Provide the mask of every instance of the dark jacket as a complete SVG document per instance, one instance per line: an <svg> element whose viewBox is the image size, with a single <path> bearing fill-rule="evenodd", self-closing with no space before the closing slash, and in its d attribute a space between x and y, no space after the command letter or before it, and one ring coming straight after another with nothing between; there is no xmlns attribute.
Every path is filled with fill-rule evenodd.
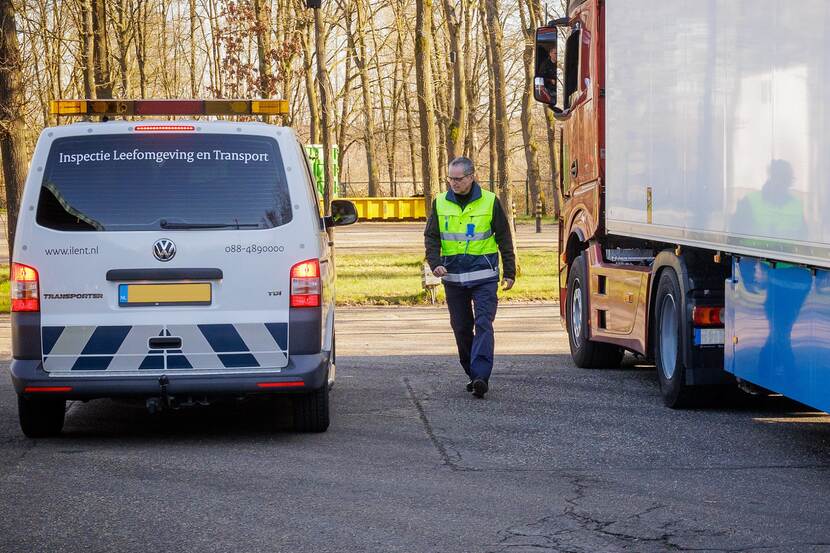
<svg viewBox="0 0 830 553"><path fill-rule="evenodd" d="M493 213L491 226L501 255L503 270L503 278L515 279L516 272L515 255L513 247L511 230L505 213L497 197L493 207ZM432 209L424 231L426 255L427 262L432 270L441 265L445 265L446 261L441 257L441 243L439 222L436 213L436 204L433 199ZM463 208L471 201L481 196L479 183L473 183L470 193L465 196L457 196L450 190L447 195L448 200L457 204Z"/></svg>

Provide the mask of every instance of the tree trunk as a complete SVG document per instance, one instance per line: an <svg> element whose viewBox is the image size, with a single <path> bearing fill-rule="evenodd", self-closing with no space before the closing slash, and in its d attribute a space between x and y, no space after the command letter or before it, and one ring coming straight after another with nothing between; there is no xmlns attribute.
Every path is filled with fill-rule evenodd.
<svg viewBox="0 0 830 553"><path fill-rule="evenodd" d="M128 0L116 0L115 5L116 15L115 22L117 53L118 70L120 85L120 96L123 98L129 97L129 70L128 66L129 44L128 22L127 15L129 8Z"/></svg>
<svg viewBox="0 0 830 553"><path fill-rule="evenodd" d="M324 207L325 213L329 213L333 192L334 176L332 164L332 139L331 130L334 117L334 111L332 105L331 89L328 72L326 65L327 61L325 33L323 18L320 8L314 9L315 36L317 63L317 80L319 85L322 111L321 123L322 131L325 182L324 187Z"/></svg>
<svg viewBox="0 0 830 553"><path fill-rule="evenodd" d="M341 92L341 113L338 125L337 143L341 160L345 158L348 132L350 122L351 108L351 89L353 77L352 72L352 60L351 56L346 56L344 72L344 83ZM338 180L343 171L343 163L338 163ZM347 23L350 24L350 17L347 15Z"/></svg>
<svg viewBox="0 0 830 553"><path fill-rule="evenodd" d="M195 38L197 21L196 0L189 0L189 16L190 58L189 62L190 68L190 74L191 96L194 99L198 97L198 90L196 72L196 43Z"/></svg>
<svg viewBox="0 0 830 553"><path fill-rule="evenodd" d="M379 176L377 166L374 117L366 51L365 38L365 31L367 24L364 0L355 0L356 10L356 28L352 40L355 62L361 78L362 98L364 117L364 142L366 153L368 180L368 196L373 197L379 196Z"/></svg>
<svg viewBox="0 0 830 553"><path fill-rule="evenodd" d="M527 180L530 193L530 204L527 208L527 213L534 213L537 201L540 197L540 173L538 157L538 145L535 138L535 126L533 118L533 110L536 104L534 99L535 51L535 30L538 20L533 0L520 0L519 10L524 42L522 57L525 77L521 104L521 118L522 132L527 169Z"/></svg>
<svg viewBox="0 0 830 553"><path fill-rule="evenodd" d="M467 105L467 121L464 142L464 156L474 160L476 156L476 129L475 108L478 102L479 93L478 84L473 71L474 61L477 57L478 49L478 39L472 44L473 6L468 2L464 13L464 31L465 37L464 44L465 82L465 89Z"/></svg>
<svg viewBox="0 0 830 553"><path fill-rule="evenodd" d="M394 136L390 137L390 130L394 126L390 118L395 119L395 98L396 80L393 76L394 83L391 92L391 98L387 97L380 60L379 51L381 47L378 42L377 31L374 19L371 15L368 19L372 42L373 63L377 80L377 89L378 93L381 129L384 137L382 141L385 146L387 173L389 185L389 196L396 197L395 168L395 141ZM399 58L396 55L394 65L393 72L396 76ZM380 195L384 195L383 190Z"/></svg>
<svg viewBox="0 0 830 553"><path fill-rule="evenodd" d="M417 184L418 176L416 164L416 145L414 133L414 123L410 98L410 87L409 80L412 67L412 63L403 55L404 49L403 43L404 27L402 18L404 9L404 4L402 0L398 0L395 5L395 17L397 48L402 61L401 76L401 93L404 106L406 121L410 167L412 183L412 194L418 194L418 189Z"/></svg>
<svg viewBox="0 0 830 553"><path fill-rule="evenodd" d="M550 211L553 215L558 216L561 203L559 181L560 177L559 172L560 170L558 148L556 136L556 121L552 111L545 108L547 134L549 149L550 175L550 180L551 184L550 189L553 205Z"/></svg>
<svg viewBox="0 0 830 553"><path fill-rule="evenodd" d="M353 75L352 76L353 63L352 56L348 55L345 58L345 66L343 76L343 83L341 94L340 116L337 126L337 143L339 150L338 174L337 175L338 181L342 182L342 174L344 167L344 161L347 149L347 141L350 122L351 110L351 94ZM351 36L352 18L351 4L348 1L343 3L342 12L345 32L347 37Z"/></svg>
<svg viewBox="0 0 830 553"><path fill-rule="evenodd" d="M304 78L309 109L310 127L310 137L309 139L311 144L319 144L321 140L321 124L320 117L319 98L315 82L313 68L313 52L311 44L312 38L312 23L310 20L305 26L302 33L303 47L303 60Z"/></svg>
<svg viewBox="0 0 830 553"><path fill-rule="evenodd" d="M82 0L81 6L82 22L83 26L82 35L82 40L81 59L83 66L83 81L85 98L92 99L96 98L96 87L95 70L93 66L95 57L93 21L93 7L92 0Z"/></svg>
<svg viewBox="0 0 830 553"><path fill-rule="evenodd" d="M433 200L439 191L438 155L435 140L436 136L436 128L434 100L434 84L431 64L432 54L433 0L416 0L416 36L415 55L421 142L421 154L423 186L427 216L431 212Z"/></svg>
<svg viewBox="0 0 830 553"><path fill-rule="evenodd" d="M27 155L25 145L25 137L26 125L23 119L25 101L22 80L22 67L15 20L15 12L12 0L0 0L0 77L0 155L2 159L3 180L5 185L5 199L7 214L6 218L9 253L10 260L13 256L15 233L20 203L20 196L25 182L27 166Z"/></svg>
<svg viewBox="0 0 830 553"><path fill-rule="evenodd" d="M418 174L416 164L416 144L414 128L414 120L412 110L410 95L410 86L408 80L408 71L407 76L404 80L403 89L403 93L404 107L406 116L407 134L410 158L410 168L413 187L412 194L418 194L418 186L417 188Z"/></svg>
<svg viewBox="0 0 830 553"><path fill-rule="evenodd" d="M484 39L486 59L488 92L488 142L489 164L489 180L490 188L494 191L499 165L499 159L497 155L496 136L495 89L493 71L493 56L490 42L487 36L486 12L483 3L479 3L479 12L481 28Z"/></svg>
<svg viewBox="0 0 830 553"><path fill-rule="evenodd" d="M509 136L508 121L506 106L506 89L503 56L503 32L498 9L498 0L485 0L487 34L492 56L492 73L494 85L495 120L495 134L497 154L500 162L498 170L497 183L501 202L511 227L514 227L514 219L512 195L510 183L507 140Z"/></svg>
<svg viewBox="0 0 830 553"><path fill-rule="evenodd" d="M135 27L136 38L135 39L135 53L139 76L139 94L142 99L146 97L146 42L147 20L147 9L146 0L137 0Z"/></svg>
<svg viewBox="0 0 830 553"><path fill-rule="evenodd" d="M438 152L438 163L439 179L445 178L448 164L446 143L451 107L449 103L450 99L445 82L440 78L447 65L446 58L442 59L442 52L448 48L439 48L439 37L435 19L431 15L430 20L430 30L433 54L430 58L432 65L432 70L434 78L434 105L437 126L436 145Z"/></svg>
<svg viewBox="0 0 830 553"><path fill-rule="evenodd" d="M93 59L93 63L96 95L97 98L112 98L112 88L111 74L109 62L109 50L107 36L106 13L106 0L92 0Z"/></svg>
<svg viewBox="0 0 830 553"><path fill-rule="evenodd" d="M466 59L462 57L464 47L463 34L461 30L462 21L457 16L449 0L443 0L443 7L446 19L450 48L449 62L452 67L452 77L453 103L452 114L448 122L446 134L447 159L451 160L462 155L465 140L467 109L467 98L465 88L466 74L465 69ZM468 10L467 0L461 0L460 5L463 14Z"/></svg>
<svg viewBox="0 0 830 553"><path fill-rule="evenodd" d="M273 80L273 75L270 56L271 56L271 28L270 17L271 9L270 0L254 0L253 4L256 21L256 33L257 53L259 76L259 93L262 98L270 98L275 91Z"/></svg>

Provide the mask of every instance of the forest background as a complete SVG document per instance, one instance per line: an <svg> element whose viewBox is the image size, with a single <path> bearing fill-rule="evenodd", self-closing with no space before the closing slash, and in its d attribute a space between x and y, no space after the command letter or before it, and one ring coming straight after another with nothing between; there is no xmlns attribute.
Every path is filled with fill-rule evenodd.
<svg viewBox="0 0 830 553"><path fill-rule="evenodd" d="M291 113L276 122L296 128L305 144L339 145L339 178L350 196L407 196L424 193L428 200L443 189L447 161L461 154L474 159L481 183L500 192L503 202L519 200L518 212L530 211L540 199L547 214L555 209L556 149L553 115L532 100L535 28L563 14L565 0L537 0L323 0L321 9L308 9L303 0L0 0L0 73L0 143L5 179L25 177L25 167L41 129L60 123L48 110L49 100L67 98L287 98ZM12 220L23 180L4 196Z"/></svg>

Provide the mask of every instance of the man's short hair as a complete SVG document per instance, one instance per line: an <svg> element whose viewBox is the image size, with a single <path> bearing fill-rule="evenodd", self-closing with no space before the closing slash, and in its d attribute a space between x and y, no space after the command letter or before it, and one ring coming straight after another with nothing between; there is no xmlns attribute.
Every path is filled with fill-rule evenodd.
<svg viewBox="0 0 830 553"><path fill-rule="evenodd" d="M474 165L472 160L464 156L460 156L452 160L449 164L450 167L457 166L462 168L465 174L472 174L474 171Z"/></svg>

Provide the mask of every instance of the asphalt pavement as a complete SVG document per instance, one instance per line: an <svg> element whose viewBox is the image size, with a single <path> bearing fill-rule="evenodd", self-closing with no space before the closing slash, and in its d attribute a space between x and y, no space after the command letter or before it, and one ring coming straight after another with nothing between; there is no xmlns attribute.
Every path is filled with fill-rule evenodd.
<svg viewBox="0 0 830 553"><path fill-rule="evenodd" d="M830 552L830 529L827 500L830 489L830 417L777 397L739 402L725 399L695 410L671 411L660 405L654 369L628 357L622 369L586 371L572 366L554 304L505 305L497 318L497 365L486 400L476 400L464 390L465 379L455 359L445 310L438 308L377 308L338 311L338 380L332 392L333 423L325 435L292 434L287 404L235 403L151 416L141 406L105 400L69 405L65 435L55 439L27 440L18 431L14 396L8 377L0 379L0 551L401 552L662 552L669 551Z"/></svg>

